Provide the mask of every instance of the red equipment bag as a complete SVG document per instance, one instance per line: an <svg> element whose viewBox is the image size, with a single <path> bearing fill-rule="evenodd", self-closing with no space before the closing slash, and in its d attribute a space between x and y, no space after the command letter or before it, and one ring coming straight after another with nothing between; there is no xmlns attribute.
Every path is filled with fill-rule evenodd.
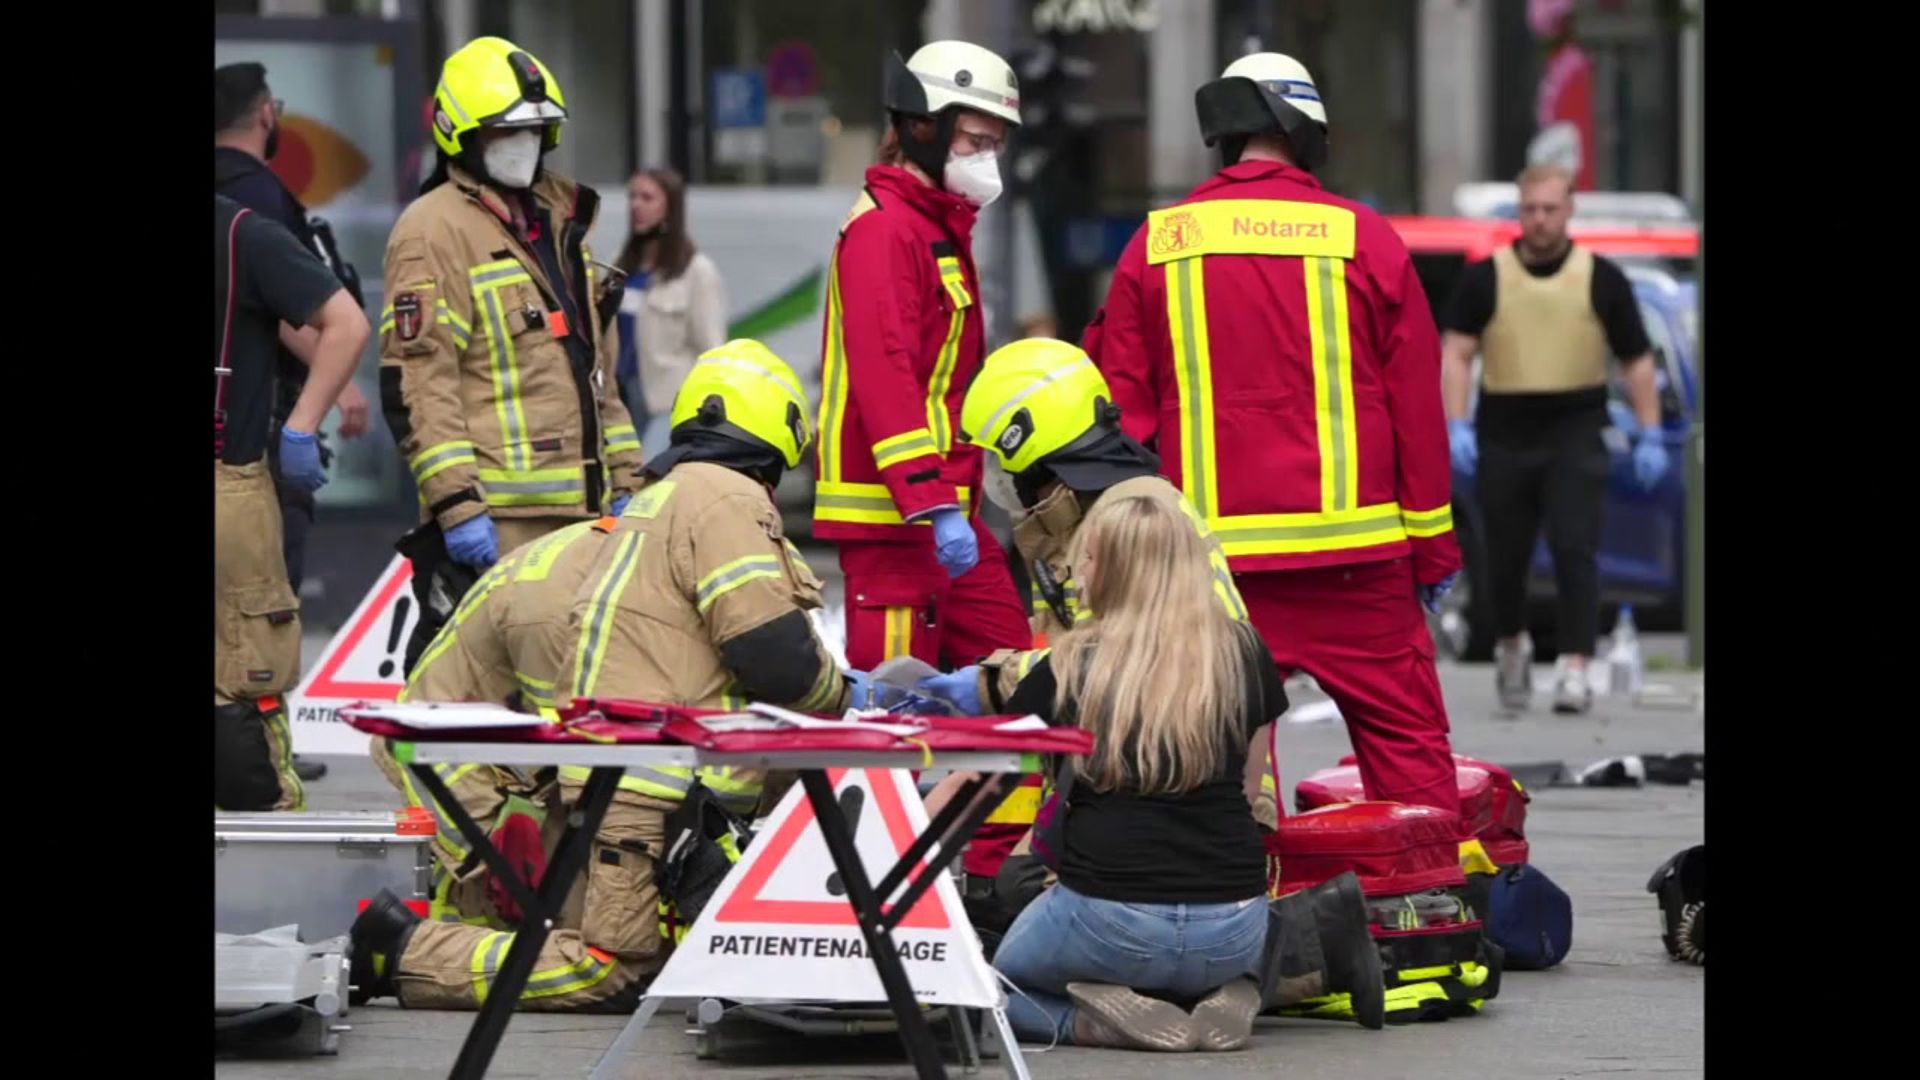
<svg viewBox="0 0 1920 1080"><path fill-rule="evenodd" d="M1366 801L1358 767L1349 763L1315 772L1296 786L1295 808L1300 812L1327 805ZM1482 768L1461 764L1456 771L1462 813L1469 834L1483 839L1494 823L1495 803L1490 774Z"/></svg>
<svg viewBox="0 0 1920 1080"><path fill-rule="evenodd" d="M1456 753L1453 757L1461 771L1478 770L1487 774L1490 804L1484 824L1478 810L1468 808L1469 780L1463 776L1459 787L1465 812L1474 836L1479 839L1492 861L1502 868L1529 862L1530 851L1524 828L1530 795L1507 769L1484 760ZM1308 801L1322 798L1319 787L1309 791L1308 784L1338 770L1324 770L1296 787L1296 805L1301 809L1337 801L1357 801L1361 798L1356 771L1351 787L1354 794L1346 798L1327 798L1322 801ZM1351 753L1340 760L1341 767L1354 766L1357 759Z"/></svg>
<svg viewBox="0 0 1920 1080"><path fill-rule="evenodd" d="M1454 814L1434 808L1383 802L1354 802L1326 806L1284 818L1268 836L1270 894L1275 897L1322 883L1349 869L1354 871L1368 896L1405 894L1436 888L1464 887L1467 883L1459 862L1460 822Z"/></svg>

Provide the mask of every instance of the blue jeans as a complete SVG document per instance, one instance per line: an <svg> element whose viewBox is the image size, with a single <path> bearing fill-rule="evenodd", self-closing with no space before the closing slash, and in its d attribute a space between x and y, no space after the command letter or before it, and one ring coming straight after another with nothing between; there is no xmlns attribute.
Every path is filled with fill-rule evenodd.
<svg viewBox="0 0 1920 1080"><path fill-rule="evenodd" d="M1242 975L1257 977L1267 929L1267 906L1262 896L1235 903L1169 904L1128 903L1085 897L1058 883L1044 892L1014 920L995 955L994 966L1027 996L1009 994L1008 1016L1020 1038L1071 1042L1075 1006L1065 993L1068 982L1094 982L1125 986L1187 1005Z"/></svg>

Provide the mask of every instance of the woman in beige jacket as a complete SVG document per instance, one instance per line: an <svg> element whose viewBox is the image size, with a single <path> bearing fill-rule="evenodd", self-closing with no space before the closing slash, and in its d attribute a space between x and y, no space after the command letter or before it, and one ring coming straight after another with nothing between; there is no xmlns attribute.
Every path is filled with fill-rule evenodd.
<svg viewBox="0 0 1920 1080"><path fill-rule="evenodd" d="M648 459L668 448L670 406L679 387L698 355L727 341L727 303L721 278L713 261L697 251L686 229L685 184L672 169L658 168L636 172L629 183L630 236L616 263L627 276L619 317L620 352L617 373L621 394L641 431L642 452Z"/></svg>

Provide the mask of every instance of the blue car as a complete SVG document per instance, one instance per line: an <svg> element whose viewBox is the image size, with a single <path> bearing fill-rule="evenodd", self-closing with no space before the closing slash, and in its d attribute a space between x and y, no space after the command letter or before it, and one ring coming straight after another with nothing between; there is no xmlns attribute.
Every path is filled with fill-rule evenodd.
<svg viewBox="0 0 1920 1080"><path fill-rule="evenodd" d="M1662 414L1662 429L1672 467L1652 491L1642 490L1634 475L1630 449L1639 426L1615 376L1610 384L1610 426L1602 433L1612 456L1598 562L1602 608L1632 603L1640 629L1673 629L1679 625L1683 591L1685 496L1685 444L1699 394L1696 373L1698 307L1696 286L1661 265L1618 259L1631 280L1653 350ZM1457 471L1453 475L1455 522L1465 564L1459 585L1443 600L1441 613L1430 620L1438 647L1459 659L1479 661L1492 658L1492 617L1483 592L1475 587L1485 564L1484 537L1473 479ZM1553 567L1543 534L1536 544L1529 582L1530 628L1539 658L1553 656ZM1479 358L1475 360L1476 394Z"/></svg>

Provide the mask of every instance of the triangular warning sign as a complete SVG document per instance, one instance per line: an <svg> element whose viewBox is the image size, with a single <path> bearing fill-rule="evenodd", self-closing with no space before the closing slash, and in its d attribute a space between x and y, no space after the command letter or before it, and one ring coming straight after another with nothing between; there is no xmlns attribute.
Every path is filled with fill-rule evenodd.
<svg viewBox="0 0 1920 1080"><path fill-rule="evenodd" d="M305 753L366 753L366 738L338 720L337 708L357 702L394 702L404 685L403 662L406 641L419 617L411 590L411 564L405 557L394 557L344 625L330 641L288 700L295 751Z"/></svg>
<svg viewBox="0 0 1920 1080"><path fill-rule="evenodd" d="M887 999L802 785L795 784L714 894L651 987L648 996L715 996L741 1000L875 1003ZM1005 1001L949 875L943 872L891 934L917 998L922 1002L995 1008ZM852 769L827 772L871 883L876 884L928 823L923 801L905 770Z"/></svg>

